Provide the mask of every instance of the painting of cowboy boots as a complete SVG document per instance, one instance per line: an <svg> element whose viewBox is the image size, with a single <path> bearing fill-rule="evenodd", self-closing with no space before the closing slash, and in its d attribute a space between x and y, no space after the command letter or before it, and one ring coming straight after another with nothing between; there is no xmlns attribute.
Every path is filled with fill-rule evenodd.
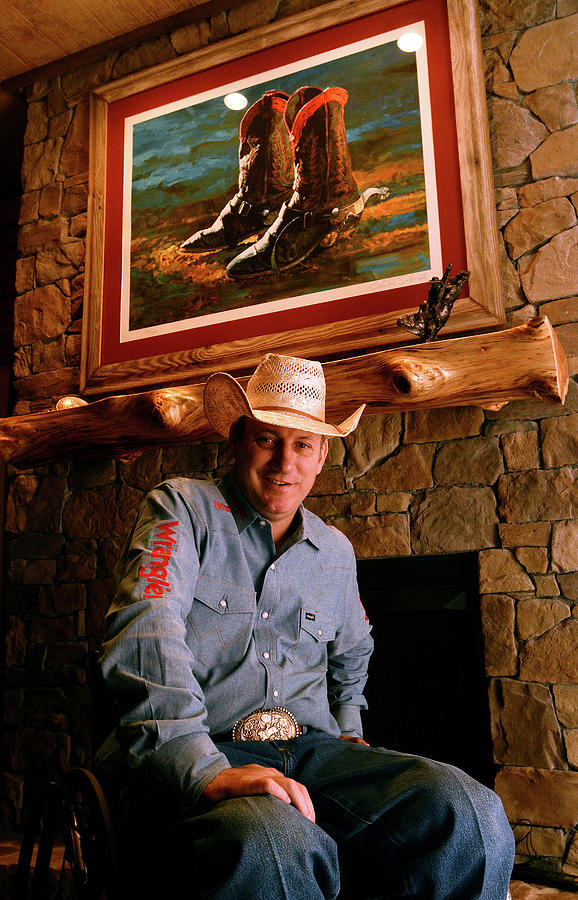
<svg viewBox="0 0 578 900"><path fill-rule="evenodd" d="M238 190L225 206L210 227L197 231L181 244L180 249L186 252L195 253L234 247L249 236L263 231L266 227L268 216L277 212L283 202L290 197L293 179L293 163L289 135L284 118L288 95L280 91L272 90L267 92L247 110L240 124L239 135L239 171Z"/></svg>
<svg viewBox="0 0 578 900"><path fill-rule="evenodd" d="M285 120L290 137L295 163L295 173L292 196L282 206L277 218L261 238L234 258L227 267L227 273L231 278L242 279L273 272L280 273L296 265L320 248L331 246L338 240L351 235L357 227L367 201L376 197L383 201L387 196L387 189L370 189L360 194L353 173L347 144L344 111L348 98L347 91L340 87L321 88L305 86L300 88L288 99L285 110Z"/></svg>
<svg viewBox="0 0 578 900"><path fill-rule="evenodd" d="M386 34L382 43L307 65L265 71L251 83L232 67L226 85L198 85L204 89L185 97L177 108L161 106L158 115L145 115L132 126L131 240L125 318L127 334L144 334L144 328L164 329L177 337L182 322L191 323L209 342L226 327L240 339L273 315L280 330L293 327L291 310L306 310L304 317L316 317L320 303L341 304L356 314L359 307L378 306L381 290L398 290L423 278L430 280L439 242L431 134L426 128L416 56L407 57ZM244 106L229 105L233 97ZM455 254L455 265L464 266Z"/></svg>

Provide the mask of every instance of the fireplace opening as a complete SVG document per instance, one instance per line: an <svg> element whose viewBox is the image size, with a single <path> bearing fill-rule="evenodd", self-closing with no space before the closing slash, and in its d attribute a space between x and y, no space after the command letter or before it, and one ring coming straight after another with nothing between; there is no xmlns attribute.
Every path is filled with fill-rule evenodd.
<svg viewBox="0 0 578 900"><path fill-rule="evenodd" d="M484 784L493 787L495 770L493 763L487 683L484 668L476 553L438 556L365 559L358 561L358 575L361 598L373 627L375 650L370 664L368 684L365 693L370 710L363 713L365 738L371 744L423 756L456 765Z"/></svg>

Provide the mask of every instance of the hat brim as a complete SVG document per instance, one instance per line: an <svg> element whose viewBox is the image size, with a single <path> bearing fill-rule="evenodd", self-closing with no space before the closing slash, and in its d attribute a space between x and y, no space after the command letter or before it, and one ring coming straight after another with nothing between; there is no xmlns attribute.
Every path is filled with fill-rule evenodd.
<svg viewBox="0 0 578 900"><path fill-rule="evenodd" d="M204 387L203 400L205 413L211 425L219 434L228 437L231 426L243 416L268 424L272 424L331 437L345 437L355 429L365 408L365 403L339 425L333 425L294 411L253 409L241 384L227 373L215 373L209 377Z"/></svg>

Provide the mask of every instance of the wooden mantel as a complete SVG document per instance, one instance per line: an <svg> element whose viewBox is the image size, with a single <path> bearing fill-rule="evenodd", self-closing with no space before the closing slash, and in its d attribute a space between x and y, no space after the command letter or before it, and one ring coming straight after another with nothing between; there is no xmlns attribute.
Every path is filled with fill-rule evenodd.
<svg viewBox="0 0 578 900"><path fill-rule="evenodd" d="M327 363L323 366L327 383L327 419L331 421L345 417L357 405L367 403L366 414L470 405L495 409L513 400L538 398L548 402L563 404L568 386L568 370L565 354L548 319L538 317L519 327L493 333L395 348ZM202 400L203 384L195 384L154 390L138 394L114 396L76 407L54 410L0 420L0 461L22 466L35 466L68 459L102 456L126 456L146 449L200 440L210 436L211 431L203 412Z"/></svg>

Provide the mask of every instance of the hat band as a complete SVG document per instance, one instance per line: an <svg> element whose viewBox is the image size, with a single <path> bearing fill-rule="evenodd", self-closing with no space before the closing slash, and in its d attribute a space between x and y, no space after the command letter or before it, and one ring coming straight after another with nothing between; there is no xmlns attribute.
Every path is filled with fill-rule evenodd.
<svg viewBox="0 0 578 900"><path fill-rule="evenodd" d="M312 415L305 412L289 408L278 406L258 406L260 407L252 406L253 412L277 412L292 416L297 416L305 418L321 424L326 424L323 419Z"/></svg>

